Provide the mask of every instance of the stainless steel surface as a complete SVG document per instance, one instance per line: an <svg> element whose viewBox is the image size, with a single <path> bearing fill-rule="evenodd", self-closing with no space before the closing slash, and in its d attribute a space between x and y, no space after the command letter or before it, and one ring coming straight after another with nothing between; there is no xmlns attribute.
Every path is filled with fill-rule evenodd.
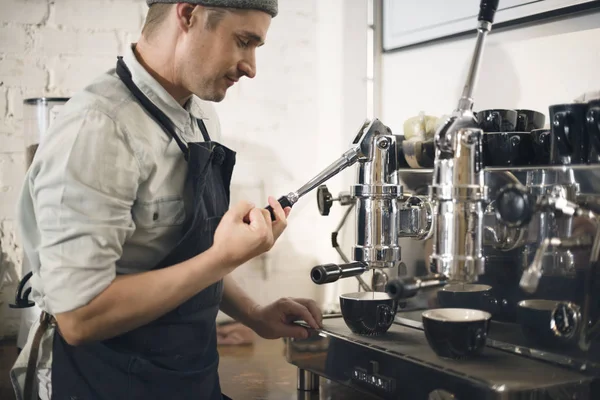
<svg viewBox="0 0 600 400"><path fill-rule="evenodd" d="M369 267L382 268L388 268L397 266L401 259L401 253L398 241L398 198L402 198L402 187L399 183L397 176L394 172L398 169L398 160L397 137L391 134L390 130L378 120L374 120L359 140L361 155L359 159L357 184L352 186L351 195L356 198L356 240L352 251L354 260L365 262Z"/></svg>
<svg viewBox="0 0 600 400"><path fill-rule="evenodd" d="M414 238L420 240L426 240L430 238L433 233L433 211L429 199L423 196L412 196L399 203L398 221L399 225L398 232L399 236L405 238Z"/></svg>
<svg viewBox="0 0 600 400"><path fill-rule="evenodd" d="M433 182L430 189L431 200L434 205L434 244L431 260L435 267L435 272L445 275L452 281L471 282L484 272L483 239L483 224L485 204L487 200L487 189L484 183L484 174L479 165L481 154L481 129L462 129L452 132L437 132L441 136L452 136L452 146L444 153L442 144L438 147L435 161ZM450 127L457 123L467 123L456 120Z"/></svg>
<svg viewBox="0 0 600 400"><path fill-rule="evenodd" d="M477 37L474 51L463 92L456 109L449 120L437 130L435 137L436 153L435 157L433 182L430 188L430 196L434 206L434 245L431 259L437 273L445 274L451 281L471 282L484 272L483 239L483 224L485 205L487 201L487 189L485 185L482 160L482 130L478 129L477 121L472 111L473 103L472 96L476 82L486 37L492 26L491 22L479 21L477 28Z"/></svg>
<svg viewBox="0 0 600 400"><path fill-rule="evenodd" d="M354 164L358 160L359 154L359 147L354 147L345 152L341 157L312 179L301 187L294 193L287 196L296 196L295 202L300 197L309 192L321 184L337 174L346 168ZM292 201L291 197L289 201Z"/></svg>
<svg viewBox="0 0 600 400"><path fill-rule="evenodd" d="M313 392L319 390L319 375L304 369L298 368L297 375L297 390L307 392Z"/></svg>
<svg viewBox="0 0 600 400"><path fill-rule="evenodd" d="M467 76L467 81L463 89L463 92L457 108L460 110L471 110L473 105L473 98L472 98L478 76L479 68L483 52L485 41L488 33L492 27L491 23L484 21L479 21L477 28L477 36L475 48Z"/></svg>

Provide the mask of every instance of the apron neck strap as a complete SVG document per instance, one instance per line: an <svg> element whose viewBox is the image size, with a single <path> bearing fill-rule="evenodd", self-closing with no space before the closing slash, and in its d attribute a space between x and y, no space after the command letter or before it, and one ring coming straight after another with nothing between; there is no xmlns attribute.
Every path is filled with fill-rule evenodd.
<svg viewBox="0 0 600 400"><path fill-rule="evenodd" d="M178 146L183 153L187 162L188 159L189 150L188 148L179 137L175 131L172 121L168 118L166 114L147 98L135 84L132 79L133 76L120 55L118 58L116 69L116 73L133 95L148 112L151 116L171 138L175 140ZM201 128L203 136L207 137L208 133L204 125L203 121L199 120L202 124Z"/></svg>

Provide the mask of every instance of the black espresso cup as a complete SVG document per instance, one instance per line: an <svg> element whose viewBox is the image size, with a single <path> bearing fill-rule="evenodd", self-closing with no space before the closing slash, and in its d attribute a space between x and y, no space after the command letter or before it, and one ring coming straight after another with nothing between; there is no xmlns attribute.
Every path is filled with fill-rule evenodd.
<svg viewBox="0 0 600 400"><path fill-rule="evenodd" d="M590 143L589 136L587 131L586 114L588 110L588 104L582 103L574 103L572 104L565 104L553 105L549 107L552 134L551 135L551 163L567 165L574 164L585 164L589 163L590 153Z"/></svg>
<svg viewBox="0 0 600 400"><path fill-rule="evenodd" d="M565 341L556 335L552 329L551 320L552 322L552 312L559 305L559 301L540 299L531 299L520 301L517 306L517 321L527 341L533 345L540 345L546 347L560 347L565 345Z"/></svg>
<svg viewBox="0 0 600 400"><path fill-rule="evenodd" d="M533 140L530 132L486 132L483 136L483 153L485 166L521 166L530 165L533 160Z"/></svg>
<svg viewBox="0 0 600 400"><path fill-rule="evenodd" d="M547 129L535 129L531 131L532 143L533 147L534 159L531 165L547 165L550 163L551 139L551 130Z"/></svg>
<svg viewBox="0 0 600 400"><path fill-rule="evenodd" d="M515 131L517 124L518 114L516 110L494 109L489 110L483 110L476 113L479 127L485 132L511 132Z"/></svg>
<svg viewBox="0 0 600 400"><path fill-rule="evenodd" d="M343 318L346 324L354 334L374 336L384 334L393 323L398 306L398 301L391 297L386 292L358 292L345 294L340 296L340 305Z"/></svg>
<svg viewBox="0 0 600 400"><path fill-rule="evenodd" d="M589 136L591 145L590 148L590 163L600 163L600 99L599 99L588 102L588 108L586 114L587 131Z"/></svg>
<svg viewBox="0 0 600 400"><path fill-rule="evenodd" d="M451 359L463 359L481 354L485 346L489 329L491 316L489 313L479 310L452 308L445 309L434 309L428 310L422 313L422 319L424 331L429 345L438 356Z"/></svg>
<svg viewBox="0 0 600 400"><path fill-rule="evenodd" d="M534 110L518 109L517 112L517 122L515 130L519 132L530 132L536 129L542 129L545 124L545 115L542 113Z"/></svg>
<svg viewBox="0 0 600 400"><path fill-rule="evenodd" d="M446 308L453 308L476 309L486 311L493 315L498 314L501 310L501 303L496 299L492 293L492 287L488 285L478 284L449 284L441 288L437 293L437 298L441 307Z"/></svg>

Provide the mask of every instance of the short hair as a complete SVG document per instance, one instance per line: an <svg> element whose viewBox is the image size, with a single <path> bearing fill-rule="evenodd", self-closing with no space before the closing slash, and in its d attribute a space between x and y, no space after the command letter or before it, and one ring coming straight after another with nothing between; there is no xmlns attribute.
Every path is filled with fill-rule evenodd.
<svg viewBox="0 0 600 400"><path fill-rule="evenodd" d="M148 39L165 20L171 8L175 4L163 3L153 3L149 8L146 18L145 23L142 29L142 34Z"/></svg>
<svg viewBox="0 0 600 400"><path fill-rule="evenodd" d="M207 14L205 24L206 29L211 31L217 28L220 22L222 21L228 10L224 8L220 7L206 7Z"/></svg>
<svg viewBox="0 0 600 400"><path fill-rule="evenodd" d="M171 8L175 4L163 3L154 3L149 8L144 25L142 29L142 34L147 38L149 38L165 20ZM220 22L222 21L228 10L222 7L205 7L206 15L205 28L212 31L212 30L216 29Z"/></svg>

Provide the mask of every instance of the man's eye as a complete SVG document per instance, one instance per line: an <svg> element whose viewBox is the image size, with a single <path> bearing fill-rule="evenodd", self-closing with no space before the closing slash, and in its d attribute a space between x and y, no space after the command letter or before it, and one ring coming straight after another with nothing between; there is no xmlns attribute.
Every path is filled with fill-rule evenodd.
<svg viewBox="0 0 600 400"><path fill-rule="evenodd" d="M249 46L249 42L248 41L244 41L240 39L239 38L238 43L241 48L247 48Z"/></svg>

